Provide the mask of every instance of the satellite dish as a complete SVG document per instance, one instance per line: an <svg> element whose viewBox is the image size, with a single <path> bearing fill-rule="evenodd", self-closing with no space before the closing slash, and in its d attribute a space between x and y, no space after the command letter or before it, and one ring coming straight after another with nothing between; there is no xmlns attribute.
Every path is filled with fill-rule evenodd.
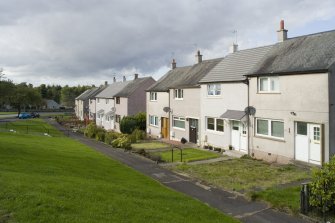
<svg viewBox="0 0 335 223"><path fill-rule="evenodd" d="M165 112L170 112L171 111L170 107L164 107L163 110Z"/></svg>
<svg viewBox="0 0 335 223"><path fill-rule="evenodd" d="M113 113L117 110L116 109L115 107L112 107L111 110Z"/></svg>
<svg viewBox="0 0 335 223"><path fill-rule="evenodd" d="M255 115L256 111L256 110L253 106L249 106L244 109L246 110L244 110L247 115Z"/></svg>

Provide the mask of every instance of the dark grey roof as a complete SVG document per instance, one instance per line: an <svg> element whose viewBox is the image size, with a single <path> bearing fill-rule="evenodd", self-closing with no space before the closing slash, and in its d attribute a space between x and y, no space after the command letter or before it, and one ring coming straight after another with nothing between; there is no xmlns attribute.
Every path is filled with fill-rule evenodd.
<svg viewBox="0 0 335 223"><path fill-rule="evenodd" d="M94 87L90 89L87 90L77 97L76 100L87 100L93 98L107 87L103 85L103 86L98 87Z"/></svg>
<svg viewBox="0 0 335 223"><path fill-rule="evenodd" d="M126 81L124 82L115 82L111 84L110 84L102 91L98 94L95 96L98 98L112 98L120 91L126 86L127 86L130 81Z"/></svg>
<svg viewBox="0 0 335 223"><path fill-rule="evenodd" d="M277 43L259 63L255 66L253 70L248 73L251 75L273 74L288 73L300 73L319 72L327 70L335 63L335 30L326 32L302 36L286 40L280 43Z"/></svg>
<svg viewBox="0 0 335 223"><path fill-rule="evenodd" d="M204 77L200 81L200 83L219 82L241 81L246 79L243 75L246 75L261 59L273 46L264 46L250 49L242 50L232 53L228 55L216 66Z"/></svg>
<svg viewBox="0 0 335 223"><path fill-rule="evenodd" d="M134 80L129 82L126 86L113 96L118 97L128 97L139 87L149 81L154 82L155 80L151 77L143 77L145 78L140 78L134 79Z"/></svg>
<svg viewBox="0 0 335 223"><path fill-rule="evenodd" d="M201 79L211 71L223 58L219 58L217 59L205 60L200 63L196 64L192 66L178 67L171 70L167 73L154 84L149 88L148 87L147 91L166 91L171 88L190 88L197 87L200 79Z"/></svg>
<svg viewBox="0 0 335 223"><path fill-rule="evenodd" d="M235 120L242 120L246 115L245 111L231 110L227 110L225 113L220 116L220 117L224 119Z"/></svg>

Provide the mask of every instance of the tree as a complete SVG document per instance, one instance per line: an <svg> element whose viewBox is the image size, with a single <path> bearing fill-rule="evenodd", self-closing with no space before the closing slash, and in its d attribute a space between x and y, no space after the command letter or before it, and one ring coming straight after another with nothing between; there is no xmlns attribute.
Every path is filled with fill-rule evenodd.
<svg viewBox="0 0 335 223"><path fill-rule="evenodd" d="M9 105L10 103L10 97L14 94L15 86L11 81L5 80L1 80L0 83L0 107L4 106L5 105Z"/></svg>

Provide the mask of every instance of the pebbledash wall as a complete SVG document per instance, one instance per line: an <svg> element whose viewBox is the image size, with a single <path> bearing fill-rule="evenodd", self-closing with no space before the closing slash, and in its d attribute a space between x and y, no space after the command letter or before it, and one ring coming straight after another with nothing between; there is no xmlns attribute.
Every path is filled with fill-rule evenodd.
<svg viewBox="0 0 335 223"><path fill-rule="evenodd" d="M207 130L207 122L206 124L207 117L218 118L229 109L230 110L235 110L244 111L248 104L248 88L246 84L239 82L233 82L229 83L221 83L221 96L208 96L207 91L207 84L201 84L201 126L201 136L202 134L201 143L202 146L209 145L222 148L227 149L231 143L231 129L230 122L227 120L224 121L224 132L219 132L211 130Z"/></svg>
<svg viewBox="0 0 335 223"><path fill-rule="evenodd" d="M295 121L322 124L324 127L324 139L323 160L327 162L329 159L329 117L328 82L328 73L320 73L318 74L308 74L286 75L279 76L279 83L280 89L279 93L258 93L258 77L253 77L249 79L250 95L250 105L256 108L256 112L254 116L250 116L249 131L249 152L257 157L269 161L276 161L282 163L286 163L295 158ZM256 135L255 130L255 118L262 118L280 120L284 121L284 139L281 140L268 137L261 137Z"/></svg>
<svg viewBox="0 0 335 223"><path fill-rule="evenodd" d="M169 112L167 112L163 111L164 107L169 107L169 93L167 92L156 92L157 94L157 100L150 100L150 92L146 92L146 100L147 125L147 132L151 137L155 138L159 138L161 134L161 124L162 126L161 119L162 117L169 118ZM150 125L149 120L149 116L154 116L158 117L158 121L157 125Z"/></svg>

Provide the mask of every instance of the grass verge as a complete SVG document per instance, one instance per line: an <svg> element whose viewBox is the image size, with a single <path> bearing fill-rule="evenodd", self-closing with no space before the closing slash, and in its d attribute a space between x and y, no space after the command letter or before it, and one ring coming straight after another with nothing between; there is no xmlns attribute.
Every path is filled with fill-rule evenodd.
<svg viewBox="0 0 335 223"><path fill-rule="evenodd" d="M64 137L46 137L23 134L0 133L0 214L0 218L10 222L133 222L239 222L225 215L220 212L182 194L172 191L153 180L105 156L74 140Z"/></svg>
<svg viewBox="0 0 335 223"><path fill-rule="evenodd" d="M164 143L158 142L139 142L141 143L136 143L132 144L132 148L136 150L141 149L149 150L153 150L157 149L166 148L170 146Z"/></svg>
<svg viewBox="0 0 335 223"><path fill-rule="evenodd" d="M181 151L180 149L174 149L173 154L173 162L187 162L194 161L203 160L220 157L220 155L216 153L205 151L204 151L197 149L190 148L186 148ZM166 162L172 162L172 152L170 149L169 151L159 152L153 152L153 154L158 155L160 155L162 159ZM181 155L182 152L182 157Z"/></svg>

